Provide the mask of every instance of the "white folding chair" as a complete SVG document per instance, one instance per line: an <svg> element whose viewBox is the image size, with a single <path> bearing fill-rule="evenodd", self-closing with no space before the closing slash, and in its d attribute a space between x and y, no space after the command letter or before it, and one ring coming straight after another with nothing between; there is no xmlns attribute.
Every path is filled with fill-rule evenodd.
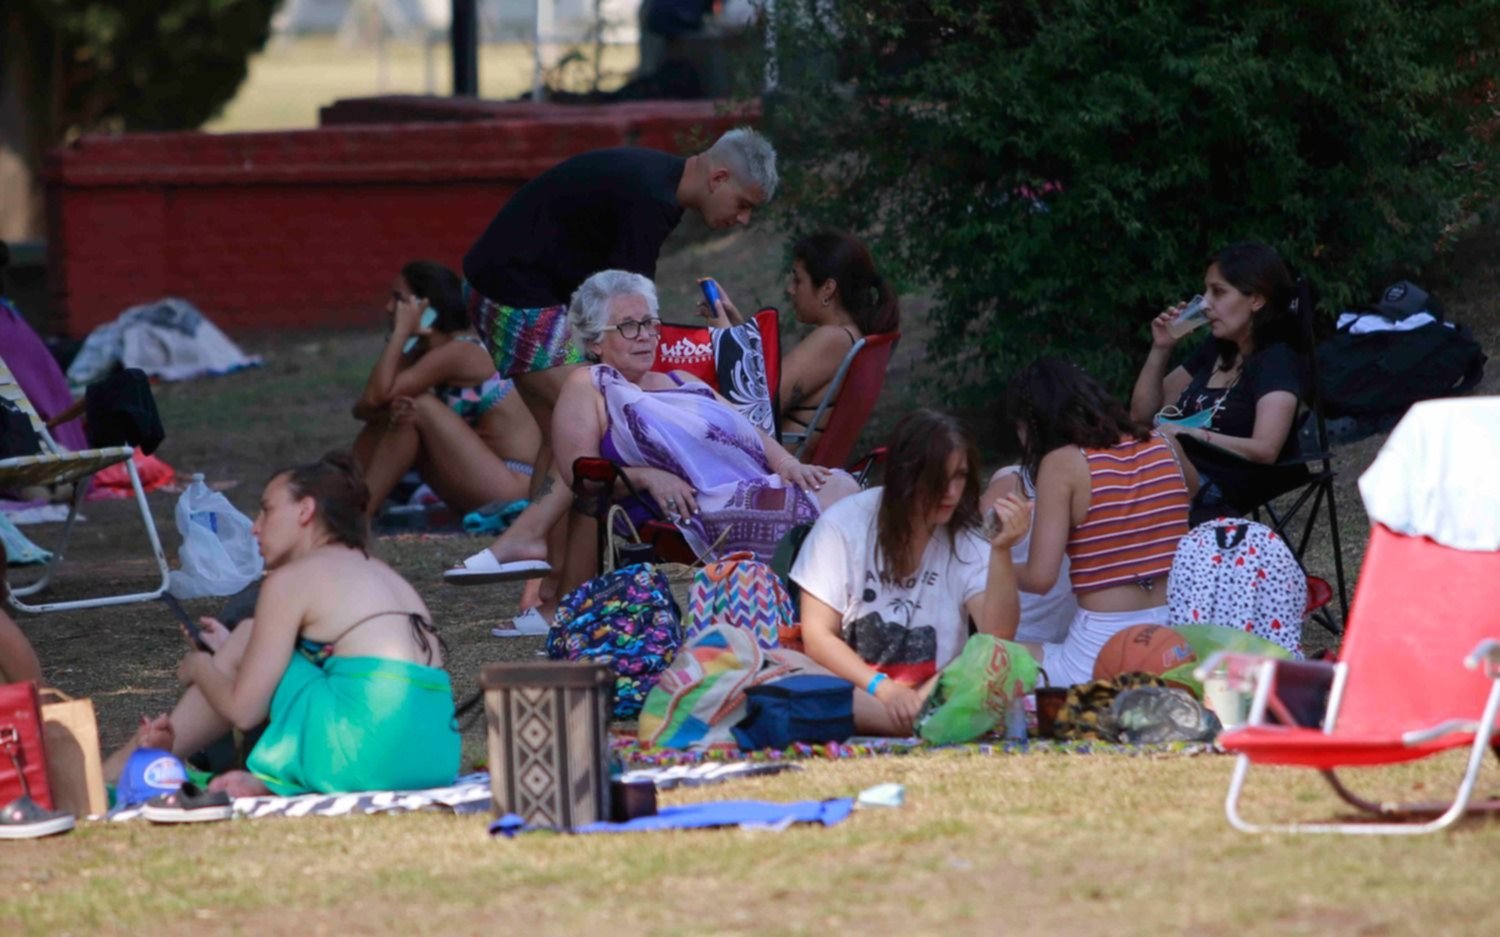
<svg viewBox="0 0 1500 937"><path fill-rule="evenodd" d="M42 451L35 454L0 459L0 490L18 489L30 486L72 483L74 490L60 541L52 550L53 557L44 567L40 578L22 585L11 583L9 569L4 571L9 588L10 604L21 611L36 613L79 608L88 608L157 600L169 585L169 568L133 458L134 448L126 446L73 451L60 447L4 362L0 359L0 397L12 402L27 415L41 442ZM61 561L90 478L103 469L119 463L125 464L161 577L160 585L150 591L29 605L21 599L42 591L49 583L56 567Z"/></svg>

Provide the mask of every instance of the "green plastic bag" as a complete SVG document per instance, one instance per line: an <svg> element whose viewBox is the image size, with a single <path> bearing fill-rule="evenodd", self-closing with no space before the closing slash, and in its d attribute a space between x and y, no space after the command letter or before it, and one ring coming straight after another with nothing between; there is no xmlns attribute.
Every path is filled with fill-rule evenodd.
<svg viewBox="0 0 1500 937"><path fill-rule="evenodd" d="M1286 649L1275 643L1239 629L1210 624L1177 626L1173 628L1190 644L1196 660L1164 672L1161 676L1170 683L1183 686L1201 700L1203 693L1201 682L1194 677L1193 670L1218 650L1291 660L1292 656Z"/></svg>
<svg viewBox="0 0 1500 937"><path fill-rule="evenodd" d="M1018 700L1034 688L1041 670L1036 660L1023 645L985 635L970 636L961 654L943 668L917 722L917 733L923 740L933 744L951 744L972 741L1003 723L1009 701Z"/></svg>

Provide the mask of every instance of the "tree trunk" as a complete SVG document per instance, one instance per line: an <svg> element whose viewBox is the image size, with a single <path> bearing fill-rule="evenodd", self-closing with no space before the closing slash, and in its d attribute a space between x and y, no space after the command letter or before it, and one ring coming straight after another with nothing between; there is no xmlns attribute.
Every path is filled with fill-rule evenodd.
<svg viewBox="0 0 1500 937"><path fill-rule="evenodd" d="M55 34L51 27L24 4L5 4L0 11L0 240L34 240L45 236L44 198L40 178L42 160L53 139L53 79Z"/></svg>

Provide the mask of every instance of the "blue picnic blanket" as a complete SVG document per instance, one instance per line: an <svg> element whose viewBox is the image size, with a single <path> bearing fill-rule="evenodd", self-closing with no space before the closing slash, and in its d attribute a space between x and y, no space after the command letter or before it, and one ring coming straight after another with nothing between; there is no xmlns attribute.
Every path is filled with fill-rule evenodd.
<svg viewBox="0 0 1500 937"><path fill-rule="evenodd" d="M609 833L721 827L762 828L781 829L797 823L819 823L825 826L835 825L848 818L854 807L854 798L835 798L830 800L783 803L759 801L714 801L662 808L656 815L637 818L623 823L597 822L574 828L573 833ZM512 837L519 833L533 830L517 814L507 814L492 822L490 833Z"/></svg>

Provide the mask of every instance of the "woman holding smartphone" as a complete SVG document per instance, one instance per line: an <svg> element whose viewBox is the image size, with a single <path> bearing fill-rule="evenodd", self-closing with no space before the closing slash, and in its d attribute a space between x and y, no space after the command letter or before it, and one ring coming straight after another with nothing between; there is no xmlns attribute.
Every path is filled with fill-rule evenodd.
<svg viewBox="0 0 1500 937"><path fill-rule="evenodd" d="M900 325L899 301L894 291L878 272L868 249L857 238L837 232L823 232L800 239L792 246L793 263L786 293L797 321L812 327L782 361L778 393L783 433L808 433L811 444L833 413L832 407L825 411L820 427L808 427L846 354L862 337L897 331ZM744 320L720 286L720 308L699 307L713 324L722 327Z"/></svg>
<svg viewBox="0 0 1500 937"><path fill-rule="evenodd" d="M392 320L392 330L352 413L366 424L351 446L370 491L368 511L372 518L401 477L414 467L433 490L457 511L470 511L492 502L526 499L532 466L540 441L540 431L509 380L501 378L469 321L457 275L441 265L423 260L406 264L393 283L386 309Z"/></svg>

